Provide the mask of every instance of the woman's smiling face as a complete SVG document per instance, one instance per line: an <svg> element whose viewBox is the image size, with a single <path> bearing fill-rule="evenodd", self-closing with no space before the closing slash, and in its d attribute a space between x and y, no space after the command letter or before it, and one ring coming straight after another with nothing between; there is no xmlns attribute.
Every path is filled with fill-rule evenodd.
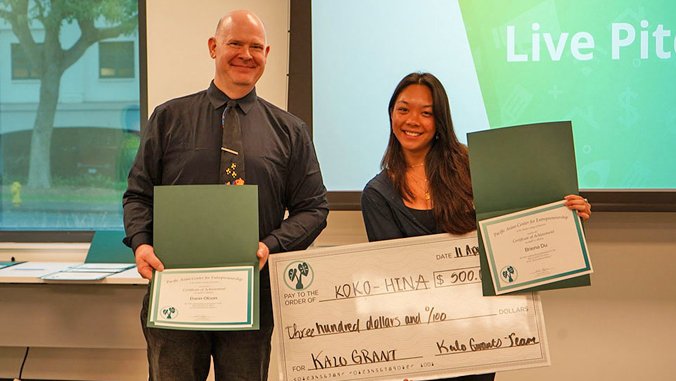
<svg viewBox="0 0 676 381"><path fill-rule="evenodd" d="M404 88L398 96L395 102L391 117L392 123L392 131L400 144L404 153L426 154L429 150L436 133L432 94L429 88L425 85L413 84Z"/></svg>

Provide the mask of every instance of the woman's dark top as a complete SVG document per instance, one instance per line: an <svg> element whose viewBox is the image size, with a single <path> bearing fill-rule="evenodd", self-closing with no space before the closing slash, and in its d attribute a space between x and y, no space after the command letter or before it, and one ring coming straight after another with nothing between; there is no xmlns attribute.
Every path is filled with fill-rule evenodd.
<svg viewBox="0 0 676 381"><path fill-rule="evenodd" d="M433 210L429 209L418 209L407 207L407 208L411 213L415 219L419 221L424 227L431 231L437 231Z"/></svg>
<svg viewBox="0 0 676 381"><path fill-rule="evenodd" d="M369 241L378 241L399 238L403 238L441 233L436 228L436 223L432 226L428 226L415 216L410 208L406 207L402 199L394 187L385 170L368 182L362 193L361 202L361 208Z"/></svg>

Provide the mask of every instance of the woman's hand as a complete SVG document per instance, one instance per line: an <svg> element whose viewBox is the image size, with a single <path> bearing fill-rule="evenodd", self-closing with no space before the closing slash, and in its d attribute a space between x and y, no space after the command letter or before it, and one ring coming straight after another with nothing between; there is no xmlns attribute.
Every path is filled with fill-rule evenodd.
<svg viewBox="0 0 676 381"><path fill-rule="evenodd" d="M589 220L591 213L591 204L584 198L578 195L568 195L564 197L566 201L565 205L571 210L575 210L580 217L585 221Z"/></svg>

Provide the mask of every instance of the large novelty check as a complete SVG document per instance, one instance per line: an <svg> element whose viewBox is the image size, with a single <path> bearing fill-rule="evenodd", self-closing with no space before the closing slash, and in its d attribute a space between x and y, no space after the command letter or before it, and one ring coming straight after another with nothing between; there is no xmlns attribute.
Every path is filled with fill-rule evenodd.
<svg viewBox="0 0 676 381"><path fill-rule="evenodd" d="M482 296L476 236L455 237L441 233L436 235L278 254L269 257L275 328L280 356L279 379L292 381L331 380L401 380L405 378L420 380L549 365L548 347L540 301L536 293L487 297Z"/></svg>

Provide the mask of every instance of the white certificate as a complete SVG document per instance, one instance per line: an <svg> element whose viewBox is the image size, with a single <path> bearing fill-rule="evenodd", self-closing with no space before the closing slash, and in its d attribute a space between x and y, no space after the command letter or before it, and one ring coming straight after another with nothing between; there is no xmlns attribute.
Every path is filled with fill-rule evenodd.
<svg viewBox="0 0 676 381"><path fill-rule="evenodd" d="M149 327L194 330L225 330L254 328L254 310L253 306L254 296L254 266L236 266L231 267L196 268L184 269L168 269L154 273L149 304L148 323Z"/></svg>
<svg viewBox="0 0 676 381"><path fill-rule="evenodd" d="M110 263L90 264L85 264L87 263L67 267L59 271L39 277L43 280L74 281L82 281L101 280L113 274L115 274L136 266L133 264L114 264Z"/></svg>
<svg viewBox="0 0 676 381"><path fill-rule="evenodd" d="M81 271L70 271L67 269L65 270L45 275L39 278L45 280L52 280L75 281L80 281L101 280L112 274L109 272Z"/></svg>
<svg viewBox="0 0 676 381"><path fill-rule="evenodd" d="M478 221L496 294L502 294L592 273L592 268L584 235L579 216L564 205L565 200L494 218Z"/></svg>
<svg viewBox="0 0 676 381"><path fill-rule="evenodd" d="M539 299L536 293L488 297L482 296L476 236L455 237L445 234L270 255L269 259L276 340L280 352L279 380L401 380L405 378L421 380L549 365L549 355L542 311Z"/></svg>
<svg viewBox="0 0 676 381"><path fill-rule="evenodd" d="M69 271L80 271L85 272L87 271L116 273L124 271L131 268L135 267L135 264L123 263L86 263L70 268Z"/></svg>

